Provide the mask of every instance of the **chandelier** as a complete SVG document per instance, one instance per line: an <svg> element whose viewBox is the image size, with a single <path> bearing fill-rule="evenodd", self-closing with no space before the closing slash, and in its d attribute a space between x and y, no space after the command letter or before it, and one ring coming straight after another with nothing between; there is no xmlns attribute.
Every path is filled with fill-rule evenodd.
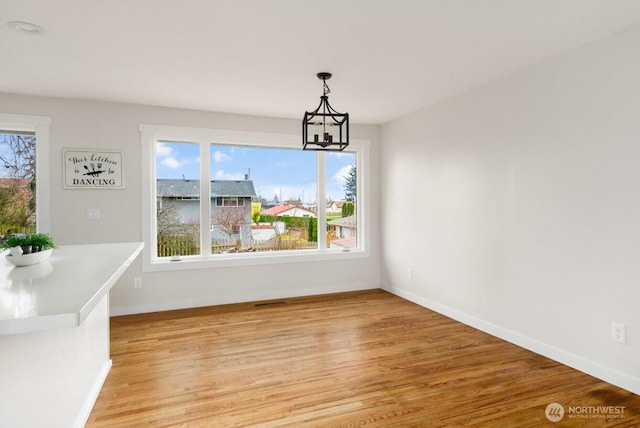
<svg viewBox="0 0 640 428"><path fill-rule="evenodd" d="M303 120L303 150L340 151L344 150L349 144L349 113L340 113L331 107L327 95L330 91L326 81L332 77L331 73L321 72L316 75L323 83L323 94L319 106L312 112L305 112Z"/></svg>

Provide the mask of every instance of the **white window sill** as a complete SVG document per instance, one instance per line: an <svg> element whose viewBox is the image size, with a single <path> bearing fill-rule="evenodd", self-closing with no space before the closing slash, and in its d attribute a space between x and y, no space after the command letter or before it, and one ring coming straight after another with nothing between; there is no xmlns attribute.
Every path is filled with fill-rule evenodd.
<svg viewBox="0 0 640 428"><path fill-rule="evenodd" d="M149 262L147 256L143 263L143 272L171 271L249 266L273 264L308 262L319 262L341 260L349 260L370 257L369 251L358 249L353 249L348 251L340 250L327 250L322 252L315 250L278 251L268 252L224 254L206 257L202 256L182 256L179 261L172 261L168 258L155 259Z"/></svg>

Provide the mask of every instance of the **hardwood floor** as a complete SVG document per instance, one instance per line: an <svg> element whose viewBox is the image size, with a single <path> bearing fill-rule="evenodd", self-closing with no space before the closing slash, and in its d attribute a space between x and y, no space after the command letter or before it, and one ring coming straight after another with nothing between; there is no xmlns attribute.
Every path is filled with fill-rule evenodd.
<svg viewBox="0 0 640 428"><path fill-rule="evenodd" d="M336 426L342 427L469 426L508 427L571 426L640 426L640 397L611 385L483 333L380 290L365 291L249 304L230 305L111 318L113 366L86 427L265 427ZM580 418L569 418L569 406L624 406L621 418L605 418L613 413L586 414L583 408ZM564 405L565 417L555 425L547 420L544 408L553 401Z"/></svg>

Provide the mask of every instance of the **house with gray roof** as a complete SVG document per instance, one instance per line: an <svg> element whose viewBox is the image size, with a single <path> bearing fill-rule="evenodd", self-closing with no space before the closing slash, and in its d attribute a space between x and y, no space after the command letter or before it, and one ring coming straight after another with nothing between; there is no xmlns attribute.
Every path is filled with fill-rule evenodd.
<svg viewBox="0 0 640 428"><path fill-rule="evenodd" d="M248 244L251 239L251 201L256 195L253 182L249 180L211 180L210 185L211 221L211 236L214 243L225 243L241 241ZM199 223L200 211L200 180L178 179L158 179L156 185L157 192L158 210L171 210L177 221L183 224L194 223Z"/></svg>

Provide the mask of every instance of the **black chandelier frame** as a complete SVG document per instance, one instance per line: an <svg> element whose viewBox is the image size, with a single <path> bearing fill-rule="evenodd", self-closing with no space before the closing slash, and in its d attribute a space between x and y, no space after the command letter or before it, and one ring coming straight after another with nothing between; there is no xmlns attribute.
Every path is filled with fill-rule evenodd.
<svg viewBox="0 0 640 428"><path fill-rule="evenodd" d="M330 91L326 81L332 77L331 73L323 72L317 74L318 78L323 81L323 95L320 97L321 101L317 108L311 112L305 112L302 124L303 150L332 151L343 151L349 144L349 114L337 112L330 104L327 95Z"/></svg>

